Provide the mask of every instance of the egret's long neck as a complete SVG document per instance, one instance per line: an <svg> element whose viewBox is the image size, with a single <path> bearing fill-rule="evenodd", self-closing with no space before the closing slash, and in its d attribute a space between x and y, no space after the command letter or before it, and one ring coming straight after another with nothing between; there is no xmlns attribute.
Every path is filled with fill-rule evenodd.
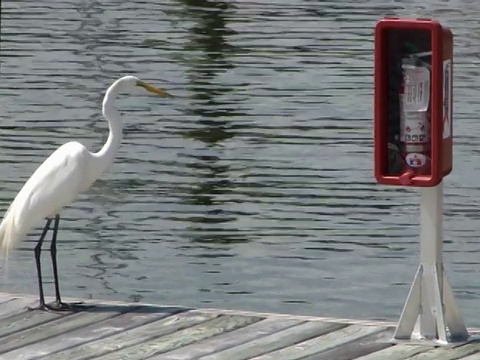
<svg viewBox="0 0 480 360"><path fill-rule="evenodd" d="M107 90L103 103L103 116L107 119L109 126L109 135L107 140L101 150L92 155L97 159L95 172L98 172L97 176L104 172L113 161L117 150L119 147L123 136L122 132L123 126L120 114L115 108L115 100L120 90L117 82Z"/></svg>

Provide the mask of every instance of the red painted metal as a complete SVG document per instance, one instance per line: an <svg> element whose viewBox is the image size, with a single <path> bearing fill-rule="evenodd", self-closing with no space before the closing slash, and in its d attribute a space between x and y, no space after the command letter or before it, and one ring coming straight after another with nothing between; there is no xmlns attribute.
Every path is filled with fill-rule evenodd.
<svg viewBox="0 0 480 360"><path fill-rule="evenodd" d="M451 89L453 62L453 36L451 31L434 20L424 19L385 18L378 22L375 29L374 56L374 84L375 88L374 97L374 149L375 177L379 183L389 185L412 186L428 187L437 185L452 169L452 97ZM389 89L393 80L389 78L389 68L393 59L401 60L402 52L392 54L392 41L397 37L405 34L414 39L427 31L430 35L431 67L430 114L431 124L430 145L431 165L429 174L412 174L411 169L404 168L403 172L393 173L389 170L388 156L389 140L389 127L393 125L389 112L392 93ZM445 60L450 60L448 76L444 76L444 64ZM445 126L449 126L449 129L444 129L445 116L449 119Z"/></svg>

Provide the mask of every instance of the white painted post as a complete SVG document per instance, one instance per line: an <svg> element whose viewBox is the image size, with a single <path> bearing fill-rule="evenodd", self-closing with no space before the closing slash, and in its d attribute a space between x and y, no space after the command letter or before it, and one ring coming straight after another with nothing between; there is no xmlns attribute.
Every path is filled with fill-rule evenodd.
<svg viewBox="0 0 480 360"><path fill-rule="evenodd" d="M443 182L434 187L427 187L421 188L421 207L420 222L421 226L420 243L420 263L394 334L394 340L427 340L446 345L452 342L462 342L468 340L469 336L460 313L456 305L453 293L444 273L443 260L442 218L443 212Z"/></svg>

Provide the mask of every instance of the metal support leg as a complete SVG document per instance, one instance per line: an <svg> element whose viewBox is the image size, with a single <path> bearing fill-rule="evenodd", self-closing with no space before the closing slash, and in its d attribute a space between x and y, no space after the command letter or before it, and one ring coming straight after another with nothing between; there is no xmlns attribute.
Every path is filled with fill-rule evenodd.
<svg viewBox="0 0 480 360"><path fill-rule="evenodd" d="M411 340L415 337L419 340L431 340L444 345L454 341L466 341L469 336L460 313L456 305L453 293L444 274L443 261L442 219L443 207L443 182L434 187L421 189L421 208L420 221L421 225L420 246L420 263L394 335L395 340ZM412 334L415 330L419 334Z"/></svg>

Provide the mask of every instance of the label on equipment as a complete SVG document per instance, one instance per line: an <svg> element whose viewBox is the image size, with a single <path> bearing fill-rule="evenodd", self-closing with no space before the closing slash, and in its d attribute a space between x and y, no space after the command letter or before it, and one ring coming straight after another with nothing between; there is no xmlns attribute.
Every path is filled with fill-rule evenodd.
<svg viewBox="0 0 480 360"><path fill-rule="evenodd" d="M401 118L400 141L407 143L429 143L430 127L428 116L428 114L424 112L416 112L414 113L402 113Z"/></svg>
<svg viewBox="0 0 480 360"><path fill-rule="evenodd" d="M430 73L427 67L421 67L405 64L403 64L403 92L400 96L400 141L407 143L428 143L430 135L430 124L428 110L430 99Z"/></svg>
<svg viewBox="0 0 480 360"><path fill-rule="evenodd" d="M405 160L408 166L411 167L421 167L426 164L427 160L426 156L422 154L418 153L410 153L406 155Z"/></svg>
<svg viewBox="0 0 480 360"><path fill-rule="evenodd" d="M427 111L429 106L430 98L430 73L427 67L420 67L406 64L402 64L404 80L404 95L403 99L404 111L408 112Z"/></svg>
<svg viewBox="0 0 480 360"><path fill-rule="evenodd" d="M448 59L443 62L443 116L443 139L446 139L452 136L452 109L451 105L452 99L452 78L451 59Z"/></svg>

